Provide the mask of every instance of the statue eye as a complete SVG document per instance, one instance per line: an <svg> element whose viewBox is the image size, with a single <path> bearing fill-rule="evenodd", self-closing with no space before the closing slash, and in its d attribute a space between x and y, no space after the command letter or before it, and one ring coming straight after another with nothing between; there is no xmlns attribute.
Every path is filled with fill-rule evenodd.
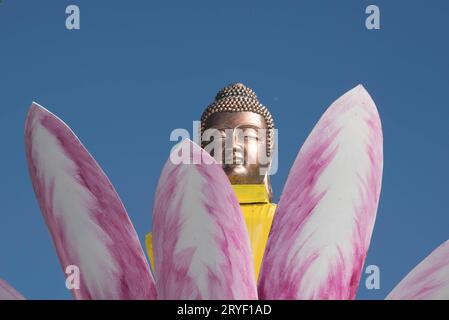
<svg viewBox="0 0 449 320"><path fill-rule="evenodd" d="M253 129L246 129L245 132L245 137L250 141L258 141L259 139L258 133L257 130Z"/></svg>
<svg viewBox="0 0 449 320"><path fill-rule="evenodd" d="M247 139L253 141L258 141L259 139L257 135L247 135Z"/></svg>

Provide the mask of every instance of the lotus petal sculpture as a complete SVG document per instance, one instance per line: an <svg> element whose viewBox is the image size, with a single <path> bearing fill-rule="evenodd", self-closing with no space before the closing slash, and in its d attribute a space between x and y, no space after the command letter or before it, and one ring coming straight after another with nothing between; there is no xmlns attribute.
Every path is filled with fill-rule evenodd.
<svg viewBox="0 0 449 320"><path fill-rule="evenodd" d="M159 179L153 210L153 241L155 268L153 277L133 226L119 197L101 168L66 124L44 108L33 102L25 126L26 152L31 179L41 210L50 232L63 269L73 264L80 268L81 288L72 290L76 299L354 299L373 231L381 187L383 160L383 139L380 119L374 102L362 86L358 86L341 97L328 108L303 145L291 170L275 214L257 284L255 277L249 240L240 208L227 177L221 168L209 154L191 141L183 141L173 152L191 151L189 163L176 164L168 160ZM388 295L387 299L449 299L449 245L447 241L421 263ZM0 279L0 299L23 299L21 295Z"/></svg>

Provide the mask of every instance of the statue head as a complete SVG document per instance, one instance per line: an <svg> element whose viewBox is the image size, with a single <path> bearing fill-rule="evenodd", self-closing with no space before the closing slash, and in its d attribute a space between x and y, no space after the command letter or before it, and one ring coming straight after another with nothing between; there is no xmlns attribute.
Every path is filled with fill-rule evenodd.
<svg viewBox="0 0 449 320"><path fill-rule="evenodd" d="M268 109L260 103L256 95L251 89L240 83L236 83L228 86L218 92L214 102L205 109L201 118L201 127L202 145L222 166L232 184L265 184L269 195L271 198L271 187L268 174L273 149L274 129L274 122Z"/></svg>

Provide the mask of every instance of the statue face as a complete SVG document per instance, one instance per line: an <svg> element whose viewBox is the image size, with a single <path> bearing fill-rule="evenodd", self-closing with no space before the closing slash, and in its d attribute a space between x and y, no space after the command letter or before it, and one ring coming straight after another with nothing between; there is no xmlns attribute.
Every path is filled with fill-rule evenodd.
<svg viewBox="0 0 449 320"><path fill-rule="evenodd" d="M216 159L220 159L224 170L232 184L260 184L264 183L265 174L261 174L261 170L262 166L267 167L267 164L261 163L259 152L265 154L267 149L266 141L265 137L267 128L264 118L260 115L252 112L218 112L210 116L206 122L205 129L215 129L219 133L217 138L221 140L221 155L214 155L215 149L210 152ZM264 128L266 130L257 131ZM267 160L262 159L262 163Z"/></svg>

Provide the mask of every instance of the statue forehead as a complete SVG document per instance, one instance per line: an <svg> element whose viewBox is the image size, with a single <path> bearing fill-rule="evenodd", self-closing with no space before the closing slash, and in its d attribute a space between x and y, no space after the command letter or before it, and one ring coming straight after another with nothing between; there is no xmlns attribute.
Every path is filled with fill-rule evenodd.
<svg viewBox="0 0 449 320"><path fill-rule="evenodd" d="M251 126L259 128L267 128L267 126L264 117L256 113L247 111L243 111L241 112L218 112L211 115L207 120L205 126L207 128L235 128L241 126Z"/></svg>

